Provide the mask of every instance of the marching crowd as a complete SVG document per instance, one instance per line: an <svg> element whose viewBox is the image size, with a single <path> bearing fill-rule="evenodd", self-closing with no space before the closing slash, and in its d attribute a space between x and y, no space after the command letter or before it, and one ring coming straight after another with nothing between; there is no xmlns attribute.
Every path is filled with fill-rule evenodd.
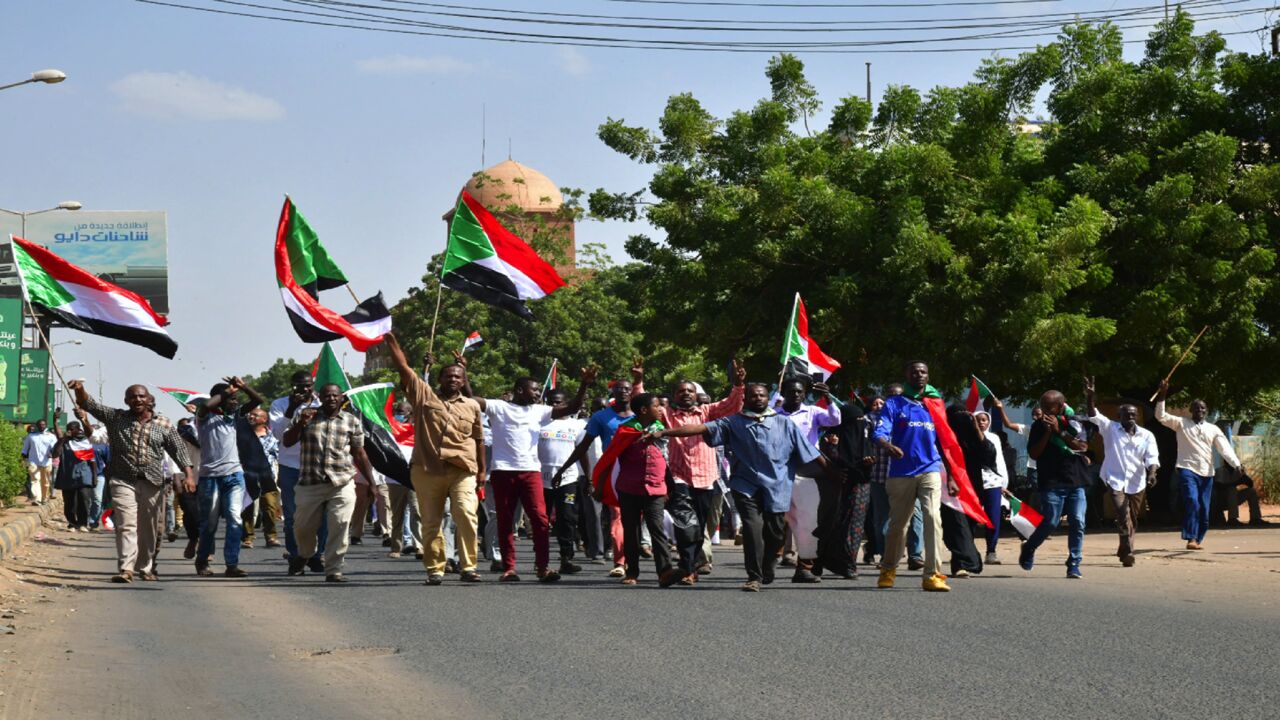
<svg viewBox="0 0 1280 720"><path fill-rule="evenodd" d="M408 485L378 473L366 452L366 428L336 384L315 387L309 372L296 373L289 394L269 402L237 376L225 378L176 426L159 413L146 385L128 387L122 408L108 407L72 380L76 418L63 428L33 425L23 444L34 503L45 503L58 489L72 532L113 525L119 562L114 582L155 581L161 542L187 535L185 554L199 575L210 575L218 524L225 522L222 552L225 576L245 577L238 558L260 525L267 547L283 547L289 576L322 573L326 582L344 583L348 545L362 543L369 515L391 557L414 556L424 564L427 584L480 582L483 558L501 582L519 582L516 533L523 525L532 541L534 576L542 583L583 571L579 558L611 564L608 574L624 585L638 584L645 558L651 558L660 586L693 585L712 571L722 527L743 547L747 592L774 582L779 565L793 566L792 583L858 577L860 563L878 568L878 588L893 588L901 560L921 572L924 591L949 591L948 578L970 576L1002 561L998 552L1003 517L1011 502L1008 445L987 411L944 406L924 362L907 363L904 382L887 385L882 395L844 404L823 383L790 377L776 387L750 381L736 360L728 395L713 401L695 381L679 381L663 396L647 391L640 361L585 413L596 370L584 368L574 395L520 377L501 398L475 398L468 383L466 358L419 373L391 333L384 339L400 381L396 419L413 425ZM1027 426L1011 422L998 399L992 406L1004 430L1024 435L1042 520L1026 532L1016 562L1032 571L1037 550L1067 517L1067 578L1079 578L1088 487L1096 474L1115 513L1121 564L1133 566L1135 523L1160 463L1155 436L1137 423L1137 407L1122 404L1111 419L1097 410L1092 379L1085 379L1083 413L1072 410L1061 391L1043 393ZM1216 453L1228 468L1240 471L1240 460L1200 399L1190 403L1190 418L1167 413L1162 384L1154 418L1177 433L1176 479L1184 505L1182 536L1188 550L1201 549L1208 526ZM1104 448L1097 468L1086 441L1096 433ZM948 573L943 572L943 546L950 551Z"/></svg>

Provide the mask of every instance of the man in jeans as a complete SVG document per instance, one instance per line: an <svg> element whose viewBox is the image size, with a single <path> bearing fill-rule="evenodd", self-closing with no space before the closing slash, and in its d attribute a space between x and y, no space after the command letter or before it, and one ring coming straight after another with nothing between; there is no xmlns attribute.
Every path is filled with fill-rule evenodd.
<svg viewBox="0 0 1280 720"><path fill-rule="evenodd" d="M200 474L198 488L200 515L200 540L195 560L196 573L201 576L213 575L209 563L220 517L225 518L227 526L223 546L226 576L240 578L249 574L238 565L243 529L241 516L246 490L244 471L240 461L237 424L242 416L262 404L263 398L238 377L229 377L211 387L209 400L197 408L197 428L201 454ZM250 403L241 407L237 396L242 389L249 397Z"/></svg>
<svg viewBox="0 0 1280 720"><path fill-rule="evenodd" d="M661 437L674 438L702 435L711 447L724 446L733 457L729 485L734 503L743 523L744 561L748 579L741 589L747 592L760 592L761 586L773 583L777 556L784 542L785 514L790 507L793 478L797 472L817 467L826 468L828 462L792 421L769 408L769 387L762 383L745 383L744 408L739 413L703 424L693 423L666 429L657 434Z"/></svg>
<svg viewBox="0 0 1280 720"><path fill-rule="evenodd" d="M1028 440L1028 455L1037 461L1040 507L1043 519L1032 535L1022 546L1018 564L1026 571L1032 571L1035 551L1057 527L1064 512L1069 520L1067 577L1073 579L1082 578L1080 569L1087 502L1085 491L1089 478L1087 462L1083 454L1087 449L1087 443L1081 438L1082 430L1060 391L1050 390L1041 396L1039 404L1043 414L1032 426Z"/></svg>
<svg viewBox="0 0 1280 720"><path fill-rule="evenodd" d="M921 361L907 364L907 382L902 394L887 397L872 437L890 456L889 476L884 483L890 506L890 526L885 539L885 552L881 559L878 588L891 589L895 583L897 566L903 554L909 522L918 505L923 515L924 559L922 589L931 592L946 592L950 590L940 569L941 535L941 472L943 465L934 418L922 401L942 397L929 383L929 367ZM949 475L948 488L954 496L959 490Z"/></svg>
<svg viewBox="0 0 1280 720"><path fill-rule="evenodd" d="M1101 469L1101 478L1108 487L1115 512L1119 541L1118 555L1124 567L1132 567L1135 563L1133 552L1135 530L1138 516L1142 508L1146 490L1156 484L1156 473L1159 467L1159 452L1154 434L1137 425L1137 408L1131 404L1122 404L1118 410L1119 421L1112 421L1096 410L1094 378L1090 377L1085 380L1087 419L1099 428L1104 442L1105 457Z"/></svg>
<svg viewBox="0 0 1280 720"><path fill-rule="evenodd" d="M285 447L282 442L284 434L299 410L318 408L319 404L314 392L314 380L308 371L295 372L291 379L291 390L288 396L275 399L270 405L269 416L271 432L281 444L278 457L278 478L283 516L283 530L286 548L285 559L292 560L298 556L298 546L294 531L296 503L295 490L299 479L301 446ZM317 555L308 562L308 568L315 572L324 572L322 556L327 545L327 527L322 524L319 529L317 539Z"/></svg>
<svg viewBox="0 0 1280 720"><path fill-rule="evenodd" d="M184 443L168 420L154 412L154 398L143 384L129 386L124 397L128 410L105 407L87 393L81 380L72 380L66 385L74 393L77 405L102 421L106 428L111 451L107 474L109 481L108 488L112 501L118 559L118 573L110 580L117 583L131 583L136 573L144 580L156 581L155 561L164 504L165 477L162 470L165 453L169 454L181 468L183 491L195 492L196 484Z"/></svg>
<svg viewBox="0 0 1280 720"><path fill-rule="evenodd" d="M298 556L289 561L289 575L302 575L304 567L319 554L317 547L317 532L321 525L327 526L329 541L323 553L325 580L332 583L347 583L343 572L345 556L349 546L349 528L355 504L355 478L357 470L372 478L374 471L364 449L364 433L361 420L354 414L341 410L347 399L338 385L329 382L320 389L320 408L299 410L283 438L284 447L301 446L299 475L295 493L295 526Z"/></svg>
<svg viewBox="0 0 1280 720"><path fill-rule="evenodd" d="M1185 418L1167 413L1165 404L1168 388L1168 381L1162 381L1155 409L1155 419L1176 432L1177 448L1175 468L1185 506L1182 531L1182 536L1188 550L1200 550L1209 525L1214 473L1214 449L1218 451L1227 465L1237 470L1242 470L1241 462L1235 454L1230 442L1220 428L1206 420L1208 412L1207 404L1201 399L1192 400L1189 407L1191 418Z"/></svg>

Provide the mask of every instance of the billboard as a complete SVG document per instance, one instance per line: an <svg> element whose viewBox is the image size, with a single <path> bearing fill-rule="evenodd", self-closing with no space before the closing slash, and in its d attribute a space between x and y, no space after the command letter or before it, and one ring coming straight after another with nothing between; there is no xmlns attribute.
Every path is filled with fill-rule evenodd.
<svg viewBox="0 0 1280 720"><path fill-rule="evenodd" d="M25 238L48 249L105 280L141 295L161 314L168 313L166 214L161 211L64 211L29 215L26 220ZM0 298L20 296L20 287L7 234L23 235L21 218L9 216L0 216L3 241L0 245Z"/></svg>
<svg viewBox="0 0 1280 720"><path fill-rule="evenodd" d="M49 351L41 349L22 349L20 353L19 394L17 404L13 406L0 406L0 419L19 422L34 422L41 419L45 419L49 411L49 401L48 392L50 388Z"/></svg>
<svg viewBox="0 0 1280 720"><path fill-rule="evenodd" d="M12 406L18 403L19 381L20 349L23 320L22 304L20 300L12 298L0 298L0 406Z"/></svg>

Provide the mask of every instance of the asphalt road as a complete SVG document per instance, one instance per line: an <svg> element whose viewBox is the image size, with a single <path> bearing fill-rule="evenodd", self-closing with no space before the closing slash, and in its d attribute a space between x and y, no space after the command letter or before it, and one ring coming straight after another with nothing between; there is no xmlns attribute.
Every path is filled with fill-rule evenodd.
<svg viewBox="0 0 1280 720"><path fill-rule="evenodd" d="M411 559L388 559L375 541L351 550L348 586L326 585L319 576L287 578L278 551L255 548L242 556L249 579L197 578L172 544L162 553L162 582L115 586L105 582L114 569L112 537L52 533L44 560L26 570L26 580L68 588L24 617L18 635L1 638L0 717L5 718L444 718L1018 718L1050 717L1133 718L1276 717L1277 572L1278 531L1256 531L1267 540L1233 556L1221 539L1222 561L1172 552L1140 555L1139 566L1128 571L1101 553L1114 547L1111 535L1091 536L1080 582L1063 578L1064 540L1051 538L1030 576L1010 565L990 569L985 577L954 581L950 595L922 593L916 573L904 574L893 591L877 591L872 577L807 586L777 583L759 594L742 594L740 552L722 547L716 572L694 588L659 589L647 564L639 588L623 588L597 565L556 585L493 583L425 587L423 567ZM1177 544L1163 534L1139 536L1143 548ZM521 569L531 575L529 546L521 545ZM1014 542L1002 554L1016 556Z"/></svg>

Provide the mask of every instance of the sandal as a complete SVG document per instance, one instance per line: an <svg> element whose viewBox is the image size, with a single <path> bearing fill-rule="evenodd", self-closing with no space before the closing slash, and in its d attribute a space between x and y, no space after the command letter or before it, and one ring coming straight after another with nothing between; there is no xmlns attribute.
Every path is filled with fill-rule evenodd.
<svg viewBox="0 0 1280 720"><path fill-rule="evenodd" d="M129 571L122 571L116 575L112 576L111 581L113 583L127 584L132 582L133 577L133 573Z"/></svg>
<svg viewBox="0 0 1280 720"><path fill-rule="evenodd" d="M636 578L632 578L628 577L629 578L624 578L621 582L622 585L627 586L635 586L638 582Z"/></svg>

